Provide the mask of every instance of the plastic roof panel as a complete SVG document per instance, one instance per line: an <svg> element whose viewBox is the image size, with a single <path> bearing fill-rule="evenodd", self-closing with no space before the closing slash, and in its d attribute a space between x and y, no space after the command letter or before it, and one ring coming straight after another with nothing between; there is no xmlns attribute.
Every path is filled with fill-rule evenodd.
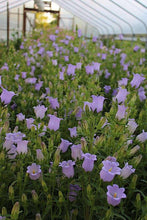
<svg viewBox="0 0 147 220"><path fill-rule="evenodd" d="M122 34L120 33L127 34L147 34L147 0L107 0L103 1L99 0L63 0L52 0L56 3L59 4L61 8L64 8L69 11L76 16L80 17L82 19L86 19L81 17L84 16L82 15L87 16L87 17L89 21L85 21L91 24L91 21L95 27L96 28L100 30L100 26L107 34Z"/></svg>
<svg viewBox="0 0 147 220"><path fill-rule="evenodd" d="M7 10L7 2L9 6L9 9L17 7L24 4L25 3L31 1L29 0L0 0L0 12L3 12Z"/></svg>

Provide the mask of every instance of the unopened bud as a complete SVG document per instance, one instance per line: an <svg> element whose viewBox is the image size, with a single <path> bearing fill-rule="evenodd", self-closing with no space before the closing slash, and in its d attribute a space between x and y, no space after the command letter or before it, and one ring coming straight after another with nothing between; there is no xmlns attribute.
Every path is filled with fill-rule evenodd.
<svg viewBox="0 0 147 220"><path fill-rule="evenodd" d="M12 200L14 199L14 190L12 185L10 185L9 188L9 199Z"/></svg>
<svg viewBox="0 0 147 220"><path fill-rule="evenodd" d="M42 179L41 184L43 188L44 192L48 192L48 188L44 180L43 181Z"/></svg>
<svg viewBox="0 0 147 220"><path fill-rule="evenodd" d="M137 166L140 162L142 159L142 155L141 154L139 155L138 156L133 158L134 164Z"/></svg>
<svg viewBox="0 0 147 220"><path fill-rule="evenodd" d="M38 214L37 212L35 220L41 220L41 216L39 212Z"/></svg>
<svg viewBox="0 0 147 220"><path fill-rule="evenodd" d="M11 213L11 220L17 220L19 215L19 211L20 207L19 202L16 202L13 207Z"/></svg>
<svg viewBox="0 0 147 220"><path fill-rule="evenodd" d="M6 207L2 207L2 216L6 216L7 215L7 211Z"/></svg>
<svg viewBox="0 0 147 220"><path fill-rule="evenodd" d="M87 121L84 120L83 123L83 128L86 130L88 130L88 125Z"/></svg>
<svg viewBox="0 0 147 220"><path fill-rule="evenodd" d="M108 209L106 213L106 220L109 220L112 214L112 213L111 209Z"/></svg>
<svg viewBox="0 0 147 220"><path fill-rule="evenodd" d="M139 144L138 146L137 144L135 147L131 149L129 155L131 156L135 154L140 148Z"/></svg>
<svg viewBox="0 0 147 220"><path fill-rule="evenodd" d="M59 198L59 203L65 202L64 201L64 197L62 192L60 191L58 192Z"/></svg>
<svg viewBox="0 0 147 220"><path fill-rule="evenodd" d="M84 137L82 137L81 140L81 146L82 150L85 150L87 145L87 143Z"/></svg>
<svg viewBox="0 0 147 220"><path fill-rule="evenodd" d="M54 156L54 165L57 166L59 164L60 160L60 151L61 151L58 147L57 149Z"/></svg>
<svg viewBox="0 0 147 220"><path fill-rule="evenodd" d="M141 207L141 200L140 193L137 193L136 198L136 205L137 209L140 209Z"/></svg>
<svg viewBox="0 0 147 220"><path fill-rule="evenodd" d="M22 203L26 204L27 200L27 196L23 193L21 199Z"/></svg>
<svg viewBox="0 0 147 220"><path fill-rule="evenodd" d="M3 150L0 154L0 160L1 162L4 161L5 157L5 154Z"/></svg>
<svg viewBox="0 0 147 220"><path fill-rule="evenodd" d="M32 190L32 196L34 203L38 203L38 195L35 190Z"/></svg>
<svg viewBox="0 0 147 220"><path fill-rule="evenodd" d="M137 178L138 178L137 174L135 174L132 179L131 184L130 182L130 187L131 189L135 189L136 187Z"/></svg>

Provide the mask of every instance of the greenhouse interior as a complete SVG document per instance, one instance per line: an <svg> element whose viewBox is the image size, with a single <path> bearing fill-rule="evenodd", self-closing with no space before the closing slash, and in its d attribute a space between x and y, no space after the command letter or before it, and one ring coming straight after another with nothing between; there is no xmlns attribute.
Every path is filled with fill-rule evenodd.
<svg viewBox="0 0 147 220"><path fill-rule="evenodd" d="M0 220L122 220L147 220L147 0L7 0L0 0Z"/></svg>

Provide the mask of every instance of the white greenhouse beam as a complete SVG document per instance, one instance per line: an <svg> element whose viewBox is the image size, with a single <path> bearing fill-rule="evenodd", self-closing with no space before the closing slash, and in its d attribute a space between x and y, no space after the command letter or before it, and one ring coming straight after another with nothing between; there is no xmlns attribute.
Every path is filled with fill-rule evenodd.
<svg viewBox="0 0 147 220"><path fill-rule="evenodd" d="M31 0L18 0L20 1L16 0L0 0L0 13L3 12L7 11L7 2L8 4L9 10L13 8L19 7L20 6L30 1Z"/></svg>

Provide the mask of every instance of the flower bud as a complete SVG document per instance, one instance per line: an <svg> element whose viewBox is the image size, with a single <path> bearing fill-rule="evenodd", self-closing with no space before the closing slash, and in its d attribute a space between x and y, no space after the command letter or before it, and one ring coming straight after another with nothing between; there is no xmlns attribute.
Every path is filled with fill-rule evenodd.
<svg viewBox="0 0 147 220"><path fill-rule="evenodd" d="M132 179L131 183L130 184L130 188L134 190L136 187L137 178L138 178L137 174L135 174Z"/></svg>
<svg viewBox="0 0 147 220"><path fill-rule="evenodd" d="M141 200L140 193L137 193L136 198L136 207L137 209L141 209Z"/></svg>
<svg viewBox="0 0 147 220"><path fill-rule="evenodd" d="M6 216L7 215L7 211L6 207L2 207L2 216Z"/></svg>
<svg viewBox="0 0 147 220"><path fill-rule="evenodd" d="M32 190L31 194L32 192L32 196L34 203L38 203L38 195L35 190Z"/></svg>
<svg viewBox="0 0 147 220"><path fill-rule="evenodd" d="M11 220L17 220L19 215L19 211L20 207L19 202L16 202L13 206L11 213Z"/></svg>
<svg viewBox="0 0 147 220"><path fill-rule="evenodd" d="M41 216L39 212L38 214L37 212L35 220L41 220Z"/></svg>
<svg viewBox="0 0 147 220"><path fill-rule="evenodd" d="M139 155L138 156L133 158L133 161L136 167L138 165L142 159L142 155L141 154Z"/></svg>
<svg viewBox="0 0 147 220"><path fill-rule="evenodd" d="M60 160L60 151L61 151L58 147L57 149L54 156L54 164L55 166L59 164Z"/></svg>
<svg viewBox="0 0 147 220"><path fill-rule="evenodd" d="M42 179L41 184L43 188L44 192L48 192L48 188L44 180L43 181Z"/></svg>
<svg viewBox="0 0 147 220"><path fill-rule="evenodd" d="M27 200L27 196L23 193L21 199L22 203L26 204Z"/></svg>
<svg viewBox="0 0 147 220"><path fill-rule="evenodd" d="M12 185L10 185L9 188L9 199L12 200L14 199L14 190Z"/></svg>
<svg viewBox="0 0 147 220"><path fill-rule="evenodd" d="M81 149L84 150L86 149L87 143L84 137L82 137L81 140Z"/></svg>
<svg viewBox="0 0 147 220"><path fill-rule="evenodd" d="M60 190L58 193L59 199L59 203L65 202L64 201L64 197L62 192Z"/></svg>
<svg viewBox="0 0 147 220"><path fill-rule="evenodd" d="M135 154L140 148L139 144L138 146L137 144L135 147L130 150L129 155L131 156Z"/></svg>

